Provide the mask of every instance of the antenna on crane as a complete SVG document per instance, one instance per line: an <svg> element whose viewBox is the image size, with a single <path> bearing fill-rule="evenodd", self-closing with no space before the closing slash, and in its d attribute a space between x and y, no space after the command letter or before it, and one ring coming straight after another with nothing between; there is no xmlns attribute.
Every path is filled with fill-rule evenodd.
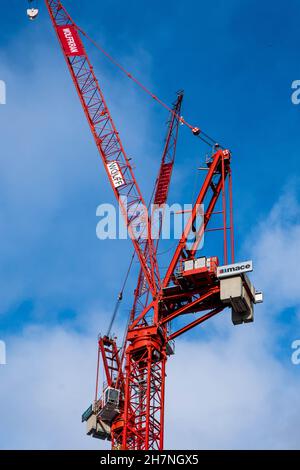
<svg viewBox="0 0 300 470"><path fill-rule="evenodd" d="M31 21L32 21L37 18L37 17L39 13L39 9L37 8L37 4L36 0L28 0L29 6L32 8L28 8L27 11L27 15Z"/></svg>

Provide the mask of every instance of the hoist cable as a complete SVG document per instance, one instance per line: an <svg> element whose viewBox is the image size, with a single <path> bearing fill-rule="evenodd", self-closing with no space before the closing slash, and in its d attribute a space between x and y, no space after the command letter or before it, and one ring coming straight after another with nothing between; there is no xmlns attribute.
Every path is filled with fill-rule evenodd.
<svg viewBox="0 0 300 470"><path fill-rule="evenodd" d="M107 336L109 336L116 317L119 309L119 307L123 298L123 294L130 272L135 256L136 252L134 251L131 258L127 272L125 278L122 288L118 296L118 298L112 315L107 334ZM153 200L155 191L157 184L157 183L158 178L155 183L154 189L153 189L148 207L148 211L149 211L151 204ZM128 324L126 328L126 334L127 334L129 323Z"/></svg>
<svg viewBox="0 0 300 470"><path fill-rule="evenodd" d="M134 252L131 258L131 260L127 271L126 274L121 290L118 295L118 298L116 302L114 310L112 315L107 333L108 338L109 337L115 320L119 309L119 307L123 298L123 295L127 282L130 272L133 262L135 256L135 252Z"/></svg>
<svg viewBox="0 0 300 470"><path fill-rule="evenodd" d="M211 147L217 143L217 140L214 139L197 127L192 125L181 116L177 114L174 110L157 96L153 93L144 85L133 75L127 70L113 57L98 43L92 38L80 27L75 23L69 14L66 10L62 4L61 6L62 8L75 28L89 41L112 63L120 70L130 79L139 86L142 90L179 120L182 124L188 127L193 133L197 137L209 146ZM223 148L220 144L219 146Z"/></svg>

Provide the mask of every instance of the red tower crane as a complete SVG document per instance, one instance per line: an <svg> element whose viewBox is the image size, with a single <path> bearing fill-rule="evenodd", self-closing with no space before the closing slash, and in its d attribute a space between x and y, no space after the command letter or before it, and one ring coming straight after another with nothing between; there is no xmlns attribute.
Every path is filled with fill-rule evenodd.
<svg viewBox="0 0 300 470"><path fill-rule="evenodd" d="M168 108L170 116L163 154L154 192L152 211L148 211L122 143L83 43L82 35L87 36L72 19L61 2L57 0L44 0L68 67L114 194L119 204L140 265L140 270L124 343L120 349L110 334L98 338L98 358L95 400L81 418L87 422L87 432L94 437L111 440L113 449L130 449L134 450L163 449L164 435L164 413L166 364L168 357L174 353L173 341L181 335L230 307L234 325L253 321L253 304L262 301L262 293L256 292L245 273L252 270L252 262L234 263L234 245L232 209L231 152L217 145L202 169L206 174L201 188L174 254L163 278L160 272L157 259L158 238L153 238L153 229L160 236L163 218L154 217L159 210L161 215L167 199L174 162L179 124L186 124L196 136L203 136L203 140L210 139L197 128L191 126L180 116L183 94L179 93L172 109ZM218 257L199 256L199 248L205 233L217 230L223 231L223 247L224 265L220 267ZM103 389L99 388L99 371L101 361L106 378ZM221 227L211 227L210 222L219 214L222 219ZM179 328L176 320L180 317L186 323ZM196 315L196 319L190 320L190 314ZM137 81L123 69L132 80ZM199 227L199 216L203 222ZM217 204L222 206L217 211ZM151 96L163 104L158 98Z"/></svg>

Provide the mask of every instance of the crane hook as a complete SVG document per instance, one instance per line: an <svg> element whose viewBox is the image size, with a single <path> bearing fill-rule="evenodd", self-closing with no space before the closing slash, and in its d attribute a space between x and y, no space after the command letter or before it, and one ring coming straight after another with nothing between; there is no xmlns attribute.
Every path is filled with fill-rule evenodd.
<svg viewBox="0 0 300 470"><path fill-rule="evenodd" d="M27 15L31 21L32 21L37 18L37 17L39 13L39 9L37 8L36 7L35 0L28 0L29 6L31 6L31 8L28 8L27 11Z"/></svg>

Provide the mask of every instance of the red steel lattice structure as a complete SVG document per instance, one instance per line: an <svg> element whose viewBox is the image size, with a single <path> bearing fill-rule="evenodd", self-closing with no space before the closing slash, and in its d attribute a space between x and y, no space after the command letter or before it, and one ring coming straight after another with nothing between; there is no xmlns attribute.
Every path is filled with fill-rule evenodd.
<svg viewBox="0 0 300 470"><path fill-rule="evenodd" d="M206 176L189 218L165 275L161 281L157 258L158 241L151 238L153 213L149 217L140 189L105 100L103 93L86 52L80 31L59 0L45 0L48 10L68 67L114 194L120 206L140 264L140 270L123 351L117 348L115 340L106 336L99 338L98 365L102 358L107 386L120 390L120 400L118 413L111 422L110 437L113 449L163 449L164 428L165 373L167 357L173 353L172 340L221 312L225 307L220 298L220 284L216 275L218 259L212 256L207 265L186 271L182 268L185 261L196 259L196 254L205 232L212 230L222 230L224 234L224 262L228 262L229 250L233 262L233 227L231 185L230 152L216 146L214 153L207 161L205 166ZM182 99L183 94L179 94L171 114L159 173L154 194L154 203L160 207L167 201L175 155ZM222 227L208 228L208 224L217 212L223 215ZM197 318L176 330L176 318L189 318L189 314L198 314ZM201 228L196 228L199 208L205 206ZM101 405L98 395L99 376L97 372L97 381L95 402ZM222 205L221 211L215 211L218 200ZM140 236L135 236L135 230L138 225Z"/></svg>

